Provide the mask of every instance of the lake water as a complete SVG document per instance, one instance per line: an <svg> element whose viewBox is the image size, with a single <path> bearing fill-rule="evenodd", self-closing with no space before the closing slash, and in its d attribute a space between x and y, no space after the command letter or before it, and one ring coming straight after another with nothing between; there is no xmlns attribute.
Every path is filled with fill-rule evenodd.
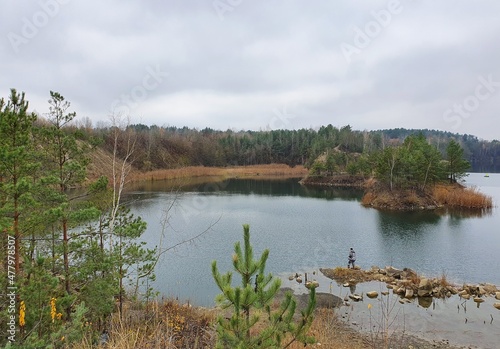
<svg viewBox="0 0 500 349"><path fill-rule="evenodd" d="M360 204L362 192L353 190L307 188L300 185L297 179L277 180L233 179L211 183L190 183L174 193L172 183L158 182L137 185L128 195L132 211L148 222L148 229L143 238L152 246L158 244L163 231L165 238L164 247L173 246L210 228L204 235L188 244L182 244L168 251L157 265L155 287L162 295L187 300L196 305L212 306L215 295L219 293L211 275L211 261L217 260L220 272L232 271L231 257L235 241L242 241L242 224L250 224L251 239L255 255L259 256L266 247L270 252L266 270L280 276L303 271L347 265L347 256L350 246L357 251L357 264L364 268L390 265L400 268L409 267L426 276L440 276L444 273L451 282L487 282L500 285L500 213L497 206L500 199L500 175L469 174L465 184L478 187L480 191L493 197L495 208L486 212L386 212L364 207ZM168 226L164 230L161 223L165 211L173 203Z"/></svg>

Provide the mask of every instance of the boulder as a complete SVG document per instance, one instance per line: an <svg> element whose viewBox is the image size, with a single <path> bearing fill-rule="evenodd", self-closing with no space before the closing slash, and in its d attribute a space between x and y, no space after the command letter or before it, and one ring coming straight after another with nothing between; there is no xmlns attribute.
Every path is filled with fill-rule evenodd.
<svg viewBox="0 0 500 349"><path fill-rule="evenodd" d="M415 280L417 279L417 273L413 270L409 268L404 268L402 274L402 278L406 279Z"/></svg>
<svg viewBox="0 0 500 349"><path fill-rule="evenodd" d="M474 302L479 303L485 302L483 301L485 300L479 297L474 297Z"/></svg>
<svg viewBox="0 0 500 349"><path fill-rule="evenodd" d="M316 308L325 308L330 309L339 307L343 304L342 299L337 296L328 293L318 292L316 295ZM308 304L309 298L309 294L303 294L299 296L300 298L300 306L303 307Z"/></svg>
<svg viewBox="0 0 500 349"><path fill-rule="evenodd" d="M315 280L311 281L307 281L305 284L305 287L309 289L315 288L319 287L319 282Z"/></svg>
<svg viewBox="0 0 500 349"><path fill-rule="evenodd" d="M409 299L414 297L414 292L412 288L406 288L405 293L405 298Z"/></svg>
<svg viewBox="0 0 500 349"><path fill-rule="evenodd" d="M406 288L402 286L396 289L394 289L394 292L397 294L402 295L406 293Z"/></svg>
<svg viewBox="0 0 500 349"><path fill-rule="evenodd" d="M362 297L360 295L356 294L353 294L349 295L349 298L353 299L352 300L357 302L362 300Z"/></svg>
<svg viewBox="0 0 500 349"><path fill-rule="evenodd" d="M371 291L366 293L367 297L372 298L374 298L378 297L378 292L376 291Z"/></svg>
<svg viewBox="0 0 500 349"><path fill-rule="evenodd" d="M475 294L482 296L486 295L488 293L485 288L484 286L480 285L478 286L477 287L477 291L476 291L477 293Z"/></svg>
<svg viewBox="0 0 500 349"><path fill-rule="evenodd" d="M403 271L404 270L397 269L391 266L389 266L385 268L386 274L387 275L396 279L401 279L401 278Z"/></svg>
<svg viewBox="0 0 500 349"><path fill-rule="evenodd" d="M500 300L500 292L496 292L495 297L497 300Z"/></svg>
<svg viewBox="0 0 500 349"><path fill-rule="evenodd" d="M495 285L487 283L483 285L484 288L487 293L492 295L496 293L498 290Z"/></svg>
<svg viewBox="0 0 500 349"><path fill-rule="evenodd" d="M500 303L494 303L493 305L495 308L500 310Z"/></svg>
<svg viewBox="0 0 500 349"><path fill-rule="evenodd" d="M432 281L429 279L424 278L422 279L421 279L418 287L417 294L420 297L427 297L432 295L433 288Z"/></svg>

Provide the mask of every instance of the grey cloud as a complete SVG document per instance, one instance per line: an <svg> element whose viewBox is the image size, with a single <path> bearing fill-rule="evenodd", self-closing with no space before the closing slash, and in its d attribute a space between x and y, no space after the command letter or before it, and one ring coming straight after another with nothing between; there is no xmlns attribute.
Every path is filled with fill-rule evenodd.
<svg viewBox="0 0 500 349"><path fill-rule="evenodd" d="M488 139L499 138L488 124L493 122L500 94L497 90L457 129L443 119L443 112L454 103L459 103L475 89L478 77L492 75L500 82L500 48L497 42L500 26L496 17L500 4L492 0L478 4L466 1L400 1L401 12L391 17L389 24L348 62L340 49L343 43L354 45L355 28L363 29L375 19L374 14L387 9L391 1L353 2L333 2L325 0L308 3L299 0L259 2L244 0L239 3L223 0L232 10L220 15L211 0L185 1L64 1L55 15L15 52L9 41L8 32L20 33L25 17L29 20L45 4L62 0L41 0L37 2L12 2L0 12L0 94L6 97L11 86L25 91L37 110L49 109L45 102L50 90L59 91L78 108L77 112L96 121L106 118L111 105L123 95L147 91L145 97L134 101L135 107L130 110L132 117L149 124L240 129L262 129L273 119L273 109L289 108L296 116L285 126L292 128L315 126L331 123L338 126L350 124L355 128L430 127L476 135ZM140 90L149 69L157 67L170 75L152 88Z"/></svg>

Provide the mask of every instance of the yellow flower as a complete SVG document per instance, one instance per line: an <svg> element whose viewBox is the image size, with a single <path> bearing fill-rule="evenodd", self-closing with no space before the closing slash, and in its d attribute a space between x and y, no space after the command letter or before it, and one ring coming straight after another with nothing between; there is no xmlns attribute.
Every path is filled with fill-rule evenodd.
<svg viewBox="0 0 500 349"><path fill-rule="evenodd" d="M368 309L371 309L372 308L372 304L368 304Z"/></svg>
<svg viewBox="0 0 500 349"><path fill-rule="evenodd" d="M20 304L19 317L19 323L20 327L23 327L25 324L25 311L26 307L25 306L25 302L23 301L22 300Z"/></svg>
<svg viewBox="0 0 500 349"><path fill-rule="evenodd" d="M56 304L56 298L52 297L50 301L50 305L51 309L50 312L52 321L53 323L57 315Z"/></svg>

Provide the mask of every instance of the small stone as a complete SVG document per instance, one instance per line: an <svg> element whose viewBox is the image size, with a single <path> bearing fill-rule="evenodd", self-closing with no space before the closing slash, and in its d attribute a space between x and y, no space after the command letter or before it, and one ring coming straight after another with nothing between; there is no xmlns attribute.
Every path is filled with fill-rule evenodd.
<svg viewBox="0 0 500 349"><path fill-rule="evenodd" d="M410 299L408 298L412 298L414 295L413 289L409 288L408 287L405 291L405 298Z"/></svg>
<svg viewBox="0 0 500 349"><path fill-rule="evenodd" d="M479 303L485 302L483 301L485 300L479 297L475 297L474 300L474 302Z"/></svg>
<svg viewBox="0 0 500 349"><path fill-rule="evenodd" d="M372 298L374 298L378 297L378 292L374 291L371 291L366 293L367 297Z"/></svg>
<svg viewBox="0 0 500 349"><path fill-rule="evenodd" d="M494 303L493 305L496 309L500 310L500 303Z"/></svg>
<svg viewBox="0 0 500 349"><path fill-rule="evenodd" d="M350 298L354 301L358 302L358 301L362 300L362 297L356 294L353 294L349 295L349 297Z"/></svg>

